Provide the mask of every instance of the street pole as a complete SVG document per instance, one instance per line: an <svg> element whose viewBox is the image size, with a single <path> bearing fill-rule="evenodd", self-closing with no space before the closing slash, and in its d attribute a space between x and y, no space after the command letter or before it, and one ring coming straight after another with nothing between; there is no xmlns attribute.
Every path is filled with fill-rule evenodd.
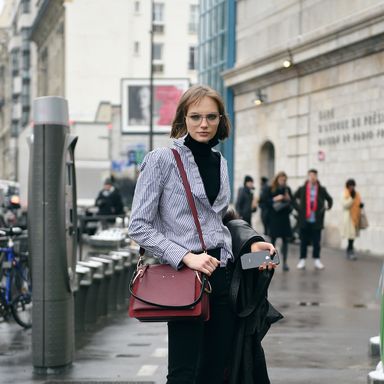
<svg viewBox="0 0 384 384"><path fill-rule="evenodd" d="M154 36L153 26L154 0L151 0L151 11L150 18L151 16L150 33L150 102L149 109L150 107L149 122L149 151L153 151L153 98L154 100L153 93L153 39L153 34Z"/></svg>

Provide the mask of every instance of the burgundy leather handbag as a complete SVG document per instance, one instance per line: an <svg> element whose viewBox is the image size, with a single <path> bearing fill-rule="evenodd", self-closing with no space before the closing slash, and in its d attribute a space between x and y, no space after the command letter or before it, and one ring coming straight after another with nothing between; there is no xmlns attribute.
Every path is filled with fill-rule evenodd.
<svg viewBox="0 0 384 384"><path fill-rule="evenodd" d="M143 265L143 257L144 253L141 249L141 254L134 274L130 283L130 288L129 316L144 322L151 322L174 321L200 319L205 321L209 320L209 299L208 295L211 291L210 284L206 276L185 266L177 271L168 264ZM183 183L185 189L188 202L190 206L203 250L206 251L206 249L196 208L185 171L179 153L174 149L172 149Z"/></svg>

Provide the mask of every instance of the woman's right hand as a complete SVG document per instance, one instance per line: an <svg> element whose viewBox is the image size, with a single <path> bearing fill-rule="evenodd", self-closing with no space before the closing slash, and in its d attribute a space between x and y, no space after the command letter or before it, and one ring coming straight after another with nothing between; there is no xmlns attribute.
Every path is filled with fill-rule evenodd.
<svg viewBox="0 0 384 384"><path fill-rule="evenodd" d="M277 194L274 198L273 196L273 201L276 202L283 201L284 199L284 195L280 194L278 196Z"/></svg>
<svg viewBox="0 0 384 384"><path fill-rule="evenodd" d="M213 273L216 268L220 266L220 261L206 253L196 254L190 252L184 256L182 260L185 265L191 269L201 272L209 276Z"/></svg>

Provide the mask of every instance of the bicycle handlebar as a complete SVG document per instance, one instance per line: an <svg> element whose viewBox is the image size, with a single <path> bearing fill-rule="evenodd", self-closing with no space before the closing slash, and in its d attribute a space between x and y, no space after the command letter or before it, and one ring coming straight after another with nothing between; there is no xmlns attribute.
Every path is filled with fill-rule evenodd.
<svg viewBox="0 0 384 384"><path fill-rule="evenodd" d="M0 236L16 236L22 234L23 231L22 228L18 227L11 227L7 228L0 228Z"/></svg>

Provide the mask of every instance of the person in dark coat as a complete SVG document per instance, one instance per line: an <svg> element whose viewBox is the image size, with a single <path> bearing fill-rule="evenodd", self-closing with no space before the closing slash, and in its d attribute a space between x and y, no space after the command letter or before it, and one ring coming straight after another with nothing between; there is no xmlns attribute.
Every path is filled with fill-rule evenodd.
<svg viewBox="0 0 384 384"><path fill-rule="evenodd" d="M294 194L292 203L294 208L298 211L299 215L300 237L301 242L300 247L300 260L297 266L298 269L304 269L306 264L307 250L308 245L312 242L313 250L314 265L316 269L324 269L324 265L320 260L320 252L321 232L324 226L324 221L325 211L333 206L333 200L327 191L325 187L322 186L318 180L318 172L314 169L308 170L308 179Z"/></svg>
<svg viewBox="0 0 384 384"><path fill-rule="evenodd" d="M104 183L103 189L99 193L96 199L95 205L98 207L98 215L118 215L123 213L124 209L121 195L117 188L114 187L111 179L107 178Z"/></svg>
<svg viewBox="0 0 384 384"><path fill-rule="evenodd" d="M288 251L288 244L289 240L292 236L292 232L290 220L290 214L292 210L292 193L290 188L287 184L287 176L285 172L279 172L275 177L270 188L268 189L267 196L267 201L269 212L269 222L271 242L275 247L277 238L281 238L282 240L283 270L288 272L289 268L287 263Z"/></svg>
<svg viewBox="0 0 384 384"><path fill-rule="evenodd" d="M264 229L264 234L268 236L269 236L269 206L267 201L268 197L269 186L268 183L268 178L264 177L261 177L260 182L260 191L258 205L260 209L260 214Z"/></svg>
<svg viewBox="0 0 384 384"><path fill-rule="evenodd" d="M256 211L255 207L253 205L253 199L254 181L252 177L247 174L244 179L244 183L243 187L239 188L238 195L236 203L236 209L241 218L247 222L251 225L251 221L252 213Z"/></svg>
<svg viewBox="0 0 384 384"><path fill-rule="evenodd" d="M268 268L260 269L241 270L240 256L245 253L253 251L254 246L259 242L264 242L263 238L255 232L251 226L245 221L237 218L233 212L229 212L223 220L231 233L233 252L235 257L229 294L230 305L237 316L235 330L233 338L233 350L228 379L224 383L235 384L270 384L265 357L261 342L271 325L284 317L267 301L267 291L274 273L275 264L269 263ZM271 252L275 249L271 246Z"/></svg>

